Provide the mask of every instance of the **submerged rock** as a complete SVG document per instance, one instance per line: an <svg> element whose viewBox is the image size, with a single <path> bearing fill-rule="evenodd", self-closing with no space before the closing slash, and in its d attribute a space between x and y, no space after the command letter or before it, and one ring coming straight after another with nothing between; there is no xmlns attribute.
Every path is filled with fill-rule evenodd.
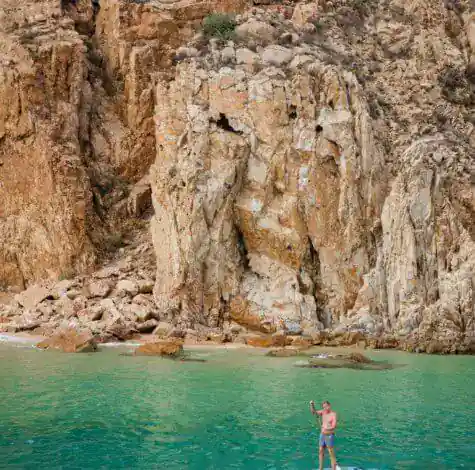
<svg viewBox="0 0 475 470"><path fill-rule="evenodd" d="M359 353L339 354L332 355L331 353L322 353L318 355L311 357L307 360L303 361L298 361L294 366L306 368L344 368L368 370L381 370L392 369L398 366L384 362L380 362L374 361Z"/></svg>
<svg viewBox="0 0 475 470"><path fill-rule="evenodd" d="M271 350L265 354L267 355L265 356L278 357L289 357L296 356L300 354L298 350L294 349L287 349L283 348L281 349Z"/></svg>

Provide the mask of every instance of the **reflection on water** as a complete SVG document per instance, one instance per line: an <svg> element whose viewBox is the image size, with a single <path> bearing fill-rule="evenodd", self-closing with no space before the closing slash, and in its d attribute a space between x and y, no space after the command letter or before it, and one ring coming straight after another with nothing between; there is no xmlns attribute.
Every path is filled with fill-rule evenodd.
<svg viewBox="0 0 475 470"><path fill-rule="evenodd" d="M207 359L207 363L179 362L147 357L125 357L114 347L93 355L71 355L0 345L0 460L2 468L43 469L107 469L111 468L158 469L315 469L317 430L307 407L309 400L329 399L339 413L340 423L337 438L337 452L340 464L383 469L436 469L475 468L474 421L475 385L475 358L415 356L397 353L374 353L373 357L408 364L395 370L377 371L306 369L294 368L295 358L270 358L241 351L197 351L194 355Z"/></svg>

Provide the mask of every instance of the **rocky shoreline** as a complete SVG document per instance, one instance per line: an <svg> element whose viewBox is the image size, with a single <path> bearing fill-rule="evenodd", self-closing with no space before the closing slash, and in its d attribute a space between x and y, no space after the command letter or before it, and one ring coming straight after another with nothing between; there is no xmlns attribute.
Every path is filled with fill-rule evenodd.
<svg viewBox="0 0 475 470"><path fill-rule="evenodd" d="M404 364L394 364L386 360L375 360L366 356L363 349L356 346L350 347L319 347L311 346L307 348L291 346L287 347L257 348L241 343L219 343L208 341L201 343L174 338L170 339L158 339L152 335L145 335L132 341L127 341L119 343L106 343L98 344L90 333L86 331L77 331L73 329L64 329L57 332L48 339L26 333L16 333L5 336L0 333L0 341L7 341L11 343L25 343L39 350L45 350L66 353L96 353L106 346L117 346L127 348L127 352L121 352L120 356L137 357L144 356L164 358L181 362L195 362L206 363L208 360L196 354L200 351L233 350L239 350L254 351L258 354L276 358L295 358L294 366L299 368L318 369L337 369L370 370L374 371L389 370L404 366Z"/></svg>
<svg viewBox="0 0 475 470"><path fill-rule="evenodd" d="M220 326L212 327L197 323L193 324L171 314L163 316L154 301L153 290L155 282L155 263L153 247L144 234L120 249L118 254L100 269L93 273L59 281L34 285L17 294L11 295L0 303L0 332L37 338L41 342L65 330L85 335L89 341L100 344L134 341L144 344L162 341L182 341L186 347L202 347L263 348L273 350L284 348L290 351L302 351L317 347L334 348L381 349L392 349L417 353L440 354L475 354L475 343L462 336L438 341L430 336L425 337L397 336L386 334L376 335L368 333L365 329L353 329L340 325L334 329L326 329L311 322L282 321L271 322L252 313L244 300L238 298L234 299Z"/></svg>

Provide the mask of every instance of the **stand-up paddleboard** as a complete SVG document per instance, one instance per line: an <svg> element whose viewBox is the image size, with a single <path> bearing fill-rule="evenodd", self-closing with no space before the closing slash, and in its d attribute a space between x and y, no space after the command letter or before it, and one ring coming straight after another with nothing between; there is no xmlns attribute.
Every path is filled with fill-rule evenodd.
<svg viewBox="0 0 475 470"><path fill-rule="evenodd" d="M341 466L337 465L336 469L339 470L364 470L359 467L351 466ZM323 470L333 470L330 468L326 468Z"/></svg>
<svg viewBox="0 0 475 470"><path fill-rule="evenodd" d="M339 470L365 470L360 467L354 466L341 466L337 465L336 469ZM332 470L331 467L327 467L329 468L325 468L324 470ZM377 469L372 468L370 469L364 469L367 470L379 470Z"/></svg>

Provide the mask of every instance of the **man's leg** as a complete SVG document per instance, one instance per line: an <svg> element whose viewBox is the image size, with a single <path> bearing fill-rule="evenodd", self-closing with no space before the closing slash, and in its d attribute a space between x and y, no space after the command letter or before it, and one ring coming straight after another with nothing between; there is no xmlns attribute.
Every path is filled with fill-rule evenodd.
<svg viewBox="0 0 475 470"><path fill-rule="evenodd" d="M324 448L325 447L321 446L319 448L319 470L323 470L324 460Z"/></svg>
<svg viewBox="0 0 475 470"><path fill-rule="evenodd" d="M334 435L330 435L328 441L328 449L331 461L332 470L336 470L336 464L337 466L336 459L336 458L334 446Z"/></svg>
<svg viewBox="0 0 475 470"><path fill-rule="evenodd" d="M322 434L320 434L319 443L319 470L323 470L324 458L324 449L326 444L325 441L325 436Z"/></svg>

